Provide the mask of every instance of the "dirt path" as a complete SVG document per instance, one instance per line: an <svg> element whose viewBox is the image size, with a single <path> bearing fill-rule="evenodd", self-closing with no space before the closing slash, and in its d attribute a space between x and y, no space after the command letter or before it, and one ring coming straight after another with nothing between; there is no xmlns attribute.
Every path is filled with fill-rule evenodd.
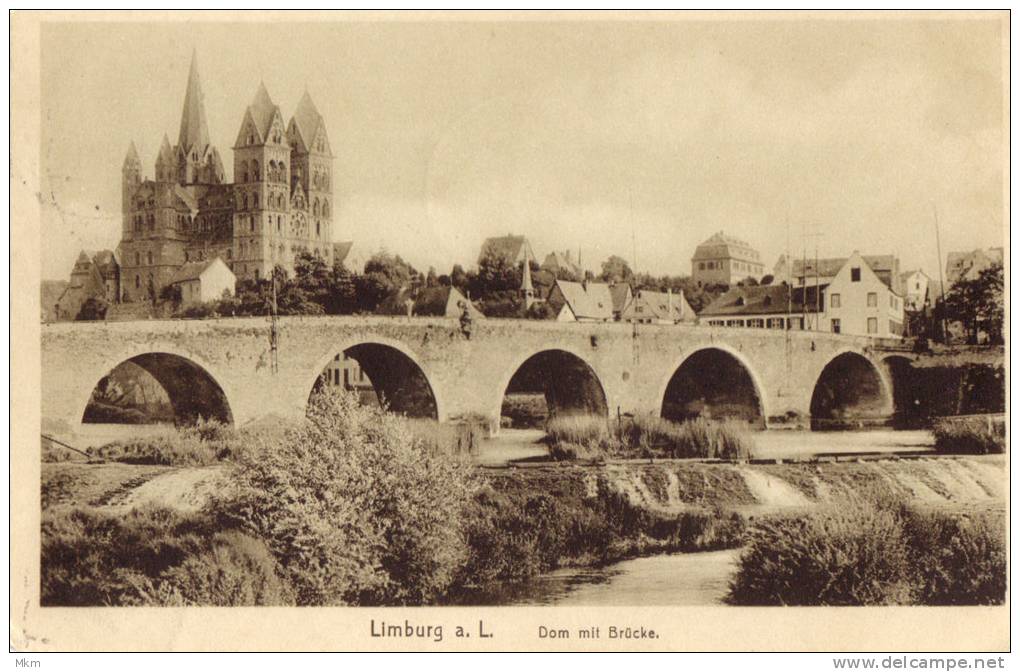
<svg viewBox="0 0 1020 672"><path fill-rule="evenodd" d="M173 508L183 511L197 511L206 503L224 480L228 468L225 464L204 467L182 468L156 476L124 491L117 493L104 504L105 508L124 511L143 505L151 504Z"/></svg>

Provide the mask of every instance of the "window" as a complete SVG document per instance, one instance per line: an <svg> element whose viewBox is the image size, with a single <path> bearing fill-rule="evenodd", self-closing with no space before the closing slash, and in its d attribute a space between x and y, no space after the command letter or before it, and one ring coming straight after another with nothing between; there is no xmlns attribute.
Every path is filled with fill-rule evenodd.
<svg viewBox="0 0 1020 672"><path fill-rule="evenodd" d="M138 289L140 288L140 276L136 274L135 279L135 288Z"/></svg>
<svg viewBox="0 0 1020 672"><path fill-rule="evenodd" d="M148 265L152 265L153 261L152 253L150 250L147 254L147 263Z"/></svg>
<svg viewBox="0 0 1020 672"><path fill-rule="evenodd" d="M867 333L872 334L876 334L878 331L878 323L877 318L873 317L869 317L867 321Z"/></svg>
<svg viewBox="0 0 1020 672"><path fill-rule="evenodd" d="M858 267L851 267L851 282L860 282L861 276L861 269Z"/></svg>
<svg viewBox="0 0 1020 672"><path fill-rule="evenodd" d="M190 261L189 255L190 256L188 251L185 251L185 260L186 262Z"/></svg>
<svg viewBox="0 0 1020 672"><path fill-rule="evenodd" d="M321 235L320 223L318 220L316 223L316 235L317 237Z"/></svg>
<svg viewBox="0 0 1020 672"><path fill-rule="evenodd" d="M698 266L699 270L705 270L705 263L703 262L699 262Z"/></svg>
<svg viewBox="0 0 1020 672"><path fill-rule="evenodd" d="M867 295L867 307L877 307L877 293L873 292L869 292Z"/></svg>
<svg viewBox="0 0 1020 672"><path fill-rule="evenodd" d="M255 232L255 219L254 217L250 217L250 228L251 232Z"/></svg>
<svg viewBox="0 0 1020 672"><path fill-rule="evenodd" d="M141 264L140 257L140 253L136 251L135 256L135 266L140 266Z"/></svg>
<svg viewBox="0 0 1020 672"><path fill-rule="evenodd" d="M767 324L769 329L782 329L784 326L784 318L768 318Z"/></svg>
<svg viewBox="0 0 1020 672"><path fill-rule="evenodd" d="M804 321L803 317L796 317L789 320L788 325L789 330L804 330Z"/></svg>
<svg viewBox="0 0 1020 672"><path fill-rule="evenodd" d="M830 307L834 309L841 307L841 295L837 293L833 293L830 298Z"/></svg>
<svg viewBox="0 0 1020 672"><path fill-rule="evenodd" d="M753 318L747 321L747 327L758 328L764 328L764 319L760 318Z"/></svg>
<svg viewBox="0 0 1020 672"><path fill-rule="evenodd" d="M832 333L841 333L841 324L839 319L831 319L831 329Z"/></svg>
<svg viewBox="0 0 1020 672"><path fill-rule="evenodd" d="M277 215L276 221L277 225L277 231L281 233L281 216Z"/></svg>
<svg viewBox="0 0 1020 672"><path fill-rule="evenodd" d="M257 267L254 272L255 280L258 281L260 280L260 271Z"/></svg>

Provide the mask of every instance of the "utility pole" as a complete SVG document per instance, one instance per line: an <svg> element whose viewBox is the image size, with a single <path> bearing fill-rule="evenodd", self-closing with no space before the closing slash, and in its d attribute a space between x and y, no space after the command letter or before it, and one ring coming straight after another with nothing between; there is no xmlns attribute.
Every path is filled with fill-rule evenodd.
<svg viewBox="0 0 1020 672"><path fill-rule="evenodd" d="M934 202L932 204L934 216L934 222L937 246L938 262L940 285L940 292L942 301L941 320L943 332L942 333L942 343L948 343L948 333L945 316L945 284L944 279L940 238L940 233L937 212L937 208Z"/></svg>
<svg viewBox="0 0 1020 672"><path fill-rule="evenodd" d="M275 270L271 273L272 281L271 322L270 344L271 366L271 372L275 375L278 371L278 347L277 302L277 290L276 286L277 280Z"/></svg>

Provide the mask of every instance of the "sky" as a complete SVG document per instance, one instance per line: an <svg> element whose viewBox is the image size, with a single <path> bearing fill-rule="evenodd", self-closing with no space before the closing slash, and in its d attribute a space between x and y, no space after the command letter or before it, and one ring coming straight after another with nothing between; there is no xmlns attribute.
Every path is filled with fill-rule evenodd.
<svg viewBox="0 0 1020 672"><path fill-rule="evenodd" d="M920 267L937 279L934 212L941 226L942 252L1003 245L1005 138L1002 26L998 20L778 20L761 21L393 22L46 23L42 30L42 277L66 279L80 249L116 248L120 235L120 170L130 141L135 143L148 178L164 133L176 143L191 54L196 52L210 133L232 180L232 144L261 79L288 121L306 88L325 118L334 160L334 239L353 240L361 258L381 248L404 257L421 270L474 265L483 238L510 233L527 235L539 260L551 251L569 249L594 271L609 254L625 256L638 271L687 275L695 246L719 230L750 242L770 268L787 249L794 255L898 254L903 270Z"/></svg>

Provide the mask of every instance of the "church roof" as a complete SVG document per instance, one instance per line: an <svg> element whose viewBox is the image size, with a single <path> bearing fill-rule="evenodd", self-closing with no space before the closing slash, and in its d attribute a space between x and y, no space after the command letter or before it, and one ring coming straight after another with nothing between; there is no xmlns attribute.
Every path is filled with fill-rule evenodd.
<svg viewBox="0 0 1020 672"><path fill-rule="evenodd" d="M164 134L160 147L157 159L157 161L162 161L166 163L173 163L173 153L166 134Z"/></svg>
<svg viewBox="0 0 1020 672"><path fill-rule="evenodd" d="M273 119L275 113L278 109L277 105L272 101L264 84L264 82L260 82L258 90L249 108L252 118L263 140L265 140L269 132Z"/></svg>
<svg viewBox="0 0 1020 672"><path fill-rule="evenodd" d="M208 128L205 113L203 95L197 65L197 54L193 52L181 121L178 142L179 150L186 153L194 150L203 151L210 144Z"/></svg>
<svg viewBox="0 0 1020 672"><path fill-rule="evenodd" d="M134 142L131 140L124 162L124 166L140 166L140 160Z"/></svg>
<svg viewBox="0 0 1020 672"><path fill-rule="evenodd" d="M296 128L306 148L311 148L313 142L319 126L322 122L322 117L311 98L309 93L306 90L299 102L293 118Z"/></svg>

